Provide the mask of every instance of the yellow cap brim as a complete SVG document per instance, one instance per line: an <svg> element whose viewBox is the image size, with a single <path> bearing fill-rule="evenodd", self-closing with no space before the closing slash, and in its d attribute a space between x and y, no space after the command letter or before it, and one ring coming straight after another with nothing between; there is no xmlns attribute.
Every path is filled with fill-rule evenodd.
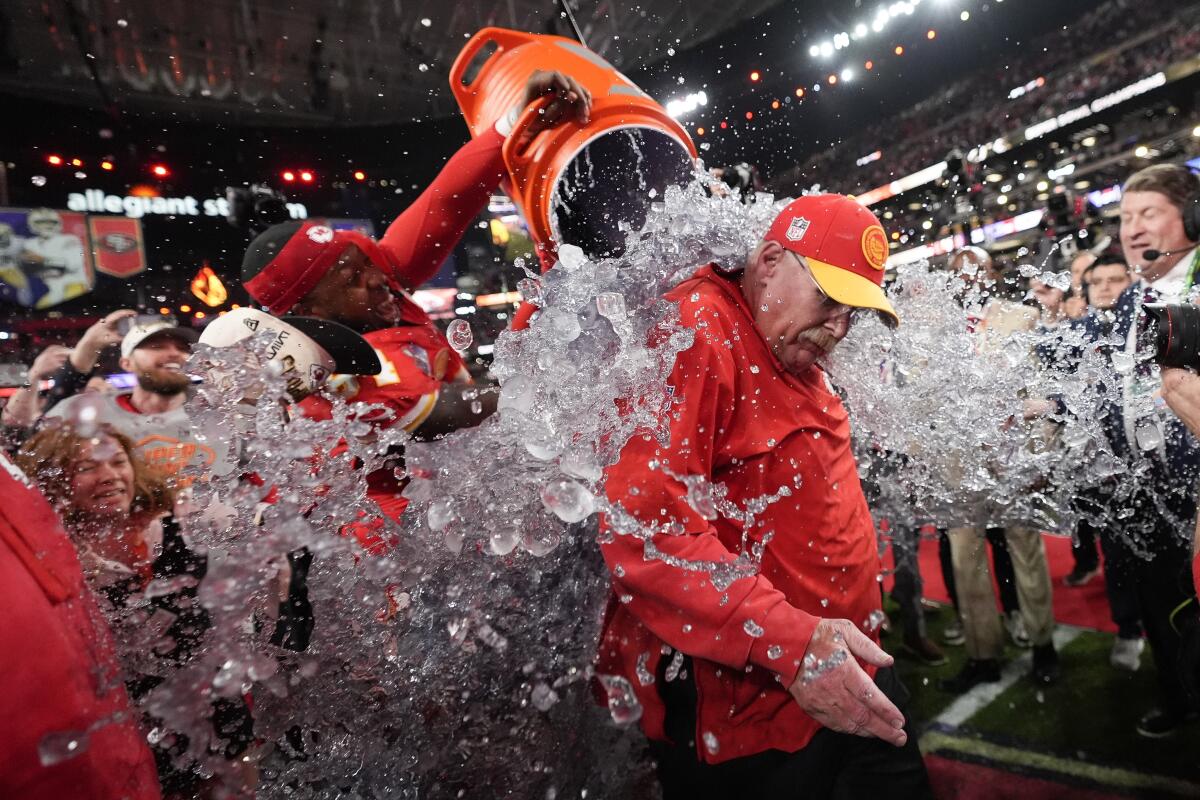
<svg viewBox="0 0 1200 800"><path fill-rule="evenodd" d="M804 258L821 290L836 302L856 308L867 308L879 311L886 323L893 327L897 326L900 321L898 315L881 287L861 275L809 257Z"/></svg>

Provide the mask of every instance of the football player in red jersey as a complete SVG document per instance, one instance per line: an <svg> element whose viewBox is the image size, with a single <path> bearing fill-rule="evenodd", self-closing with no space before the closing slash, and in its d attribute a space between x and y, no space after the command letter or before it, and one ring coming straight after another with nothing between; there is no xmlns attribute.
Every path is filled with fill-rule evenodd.
<svg viewBox="0 0 1200 800"><path fill-rule="evenodd" d="M586 123L591 105L591 95L574 79L561 73L538 71L529 77L521 106L497 122L494 129L471 140L455 154L421 196L393 222L379 242L354 231L339 231L311 222L285 222L267 229L250 244L241 267L244 284L252 297L275 315L290 313L336 321L362 333L378 354L383 371L373 376L334 376L329 383L350 402L383 406L392 414L368 413L367 420L382 426L399 424L423 439L477 424L495 409L495 393L481 393L477 400L464 399L462 391L442 391L445 386L464 386L471 381L465 363L408 293L431 278L506 173L500 150L515 118L524 107L547 94L555 96L538 123L529 127L530 136L572 117ZM405 505L392 470L378 470L369 477L369 493L391 517L397 518ZM329 400L311 396L301 405L306 414L319 418L329 415Z"/></svg>
<svg viewBox="0 0 1200 800"><path fill-rule="evenodd" d="M393 222L379 242L356 232L335 230L308 222L287 222L272 227L253 240L243 261L243 281L250 295L274 314L293 313L333 320L363 333L378 353L384 371L373 377L342 376L333 382L343 395L358 402L383 404L394 412L395 420L424 439L477 423L495 408L494 395L480 396L480 404L464 400L460 391L440 392L441 385L469 383L466 365L425 313L407 294L431 278L506 173L500 151L516 114L512 112L487 133L474 138L456 153L422 195ZM556 96L539 123L529 127L531 136L572 116L586 122L592 97L577 81L558 72L538 72L530 76L520 109L547 94ZM306 410L320 414L319 401L314 398Z"/></svg>

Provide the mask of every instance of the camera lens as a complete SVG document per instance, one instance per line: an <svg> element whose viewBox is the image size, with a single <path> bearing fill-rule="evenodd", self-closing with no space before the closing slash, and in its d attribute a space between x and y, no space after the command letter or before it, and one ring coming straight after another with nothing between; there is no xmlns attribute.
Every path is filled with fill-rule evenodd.
<svg viewBox="0 0 1200 800"><path fill-rule="evenodd" d="M1187 304L1175 305L1149 305L1145 307L1153 332L1155 348L1155 360L1162 366L1200 368L1200 306Z"/></svg>

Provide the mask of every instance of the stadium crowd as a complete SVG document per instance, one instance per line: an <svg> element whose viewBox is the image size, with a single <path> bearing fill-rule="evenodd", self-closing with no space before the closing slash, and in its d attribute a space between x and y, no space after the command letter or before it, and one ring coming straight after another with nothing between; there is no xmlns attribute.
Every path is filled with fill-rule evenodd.
<svg viewBox="0 0 1200 800"><path fill-rule="evenodd" d="M771 180L773 187L806 187L816 185L859 195L942 161L951 150L967 151L1013 134L1023 138L1025 128L1186 60L1200 42L1200 14L1194 7L1180 11L1164 0L1142 3L1129 0L1109 0L1067 27L1032 39L1014 53L1006 51L1003 65L974 72L894 118L864 128ZM882 157L859 167L855 161L878 149ZM1015 97L1009 94L1030 81L1035 86ZM1097 49L1098 40L1112 45Z"/></svg>

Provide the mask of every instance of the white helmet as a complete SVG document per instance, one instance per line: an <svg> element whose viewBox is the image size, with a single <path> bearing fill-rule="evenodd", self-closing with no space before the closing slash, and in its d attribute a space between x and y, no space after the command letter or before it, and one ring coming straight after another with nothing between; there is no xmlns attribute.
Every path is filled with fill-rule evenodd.
<svg viewBox="0 0 1200 800"><path fill-rule="evenodd" d="M359 334L337 323L308 317L279 318L258 309L239 308L219 317L206 326L198 343L222 349L255 336L268 337L267 343L262 353L247 352L246 374L241 378L219 369L210 370L205 379L231 391L241 384L244 400L254 403L262 393L263 383L253 378L262 368L261 358L277 364L287 382L289 394L297 401L312 393L333 373L364 375L378 374L381 366L373 349Z"/></svg>
<svg viewBox="0 0 1200 800"><path fill-rule="evenodd" d="M58 212L47 208L39 208L29 212L26 219L29 229L41 237L48 237L62 232L62 220Z"/></svg>

